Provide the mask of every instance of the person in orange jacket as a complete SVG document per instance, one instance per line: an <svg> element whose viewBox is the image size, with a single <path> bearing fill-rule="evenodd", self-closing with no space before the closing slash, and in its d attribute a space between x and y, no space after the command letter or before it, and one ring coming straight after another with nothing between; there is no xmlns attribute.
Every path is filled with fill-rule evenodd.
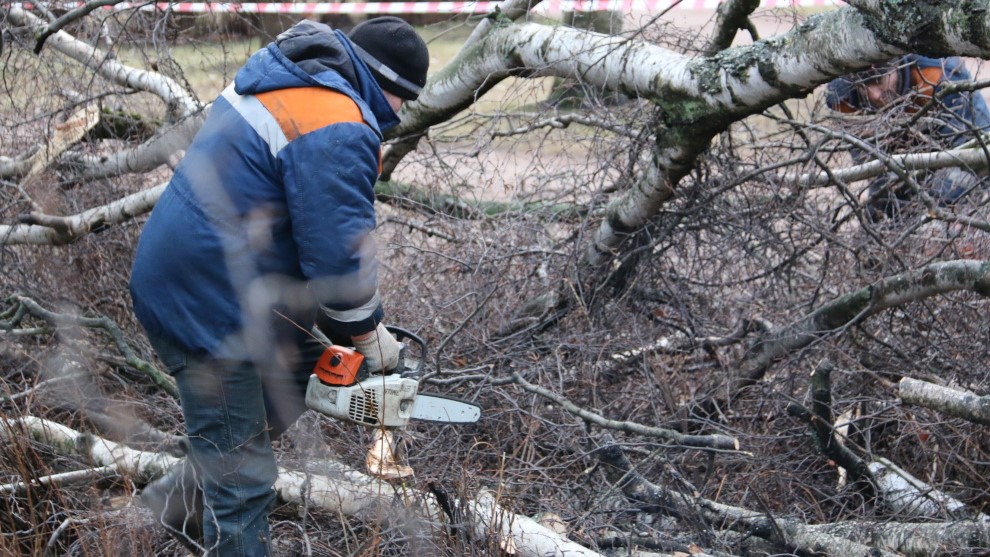
<svg viewBox="0 0 990 557"><path fill-rule="evenodd" d="M827 85L826 103L831 109L844 113L875 114L900 108L911 114L926 109L926 118L938 122L927 129L926 139L933 143L926 146L929 150L955 148L973 139L979 134L990 130L990 111L980 92L958 91L943 95L942 90L949 84L970 81L972 77L959 57L937 59L911 54L869 67L860 72L835 79ZM923 186L936 201L945 205L955 204L971 192L988 186L986 177L964 168L944 168L922 176ZM878 218L882 215L893 218L913 196L913 192L898 183L899 179L894 173L887 173L872 180L869 186L869 207L871 216ZM897 137L894 143L905 149L913 143L906 132ZM868 161L871 156L855 148L852 155L857 163ZM935 100L934 108L927 106Z"/></svg>

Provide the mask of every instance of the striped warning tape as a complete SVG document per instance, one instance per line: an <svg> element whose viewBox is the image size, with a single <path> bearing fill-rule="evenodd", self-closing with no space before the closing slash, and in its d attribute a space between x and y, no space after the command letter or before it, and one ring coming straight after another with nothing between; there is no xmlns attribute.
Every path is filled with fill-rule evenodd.
<svg viewBox="0 0 990 557"><path fill-rule="evenodd" d="M289 3L179 2L121 2L108 7L115 10L126 10L130 9L168 11L179 13L223 13L298 14L306 15L325 14L418 14L427 13L476 14L493 12L500 2L488 1L426 1L420 2ZM551 0L537 5L536 10L556 13L562 11L592 11L657 12L670 9L687 10L714 10L721 0ZM842 0L761 0L761 8L828 7L842 4ZM85 2L60 2L54 3L38 4L48 9L70 9L84 6ZM28 2L1 2L0 8L14 6L30 9L35 4Z"/></svg>

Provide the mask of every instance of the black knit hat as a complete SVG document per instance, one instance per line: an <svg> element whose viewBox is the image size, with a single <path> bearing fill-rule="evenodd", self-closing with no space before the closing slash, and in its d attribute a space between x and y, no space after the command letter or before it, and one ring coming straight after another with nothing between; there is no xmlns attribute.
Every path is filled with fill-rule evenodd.
<svg viewBox="0 0 990 557"><path fill-rule="evenodd" d="M357 53L369 68L382 89L407 100L415 100L426 82L429 63L429 53L424 41L407 22L395 16L385 16L368 20L355 26L348 35Z"/></svg>

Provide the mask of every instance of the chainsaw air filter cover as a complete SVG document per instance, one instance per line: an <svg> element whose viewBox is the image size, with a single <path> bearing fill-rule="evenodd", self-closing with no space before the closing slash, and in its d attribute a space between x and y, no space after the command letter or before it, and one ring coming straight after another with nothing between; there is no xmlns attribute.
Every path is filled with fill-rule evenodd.
<svg viewBox="0 0 990 557"><path fill-rule="evenodd" d="M410 421L419 382L411 378L404 378L397 374L370 377L359 383L348 386L326 385L314 373L310 378L306 393L306 403L309 408L337 419L371 427L403 427Z"/></svg>

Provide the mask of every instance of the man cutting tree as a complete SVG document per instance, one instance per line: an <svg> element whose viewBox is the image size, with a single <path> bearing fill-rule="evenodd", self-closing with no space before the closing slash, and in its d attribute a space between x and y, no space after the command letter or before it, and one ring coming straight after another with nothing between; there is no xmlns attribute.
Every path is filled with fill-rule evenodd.
<svg viewBox="0 0 990 557"><path fill-rule="evenodd" d="M379 173L382 132L400 123L397 114L404 101L416 99L426 81L429 57L425 43L408 24L396 17L382 17L359 24L347 35L316 22L302 21L253 55L237 73L233 84L221 93L142 231L132 271L131 290L135 312L163 363L176 380L189 441L187 459L142 491L141 498L190 549L213 556L269 555L268 513L275 499L276 463L271 443L305 411L304 395L311 372L324 348L308 332L317 323L326 335L356 347L373 373L390 370L398 364L400 345L383 327L375 248L370 235L375 227L374 186Z"/></svg>

